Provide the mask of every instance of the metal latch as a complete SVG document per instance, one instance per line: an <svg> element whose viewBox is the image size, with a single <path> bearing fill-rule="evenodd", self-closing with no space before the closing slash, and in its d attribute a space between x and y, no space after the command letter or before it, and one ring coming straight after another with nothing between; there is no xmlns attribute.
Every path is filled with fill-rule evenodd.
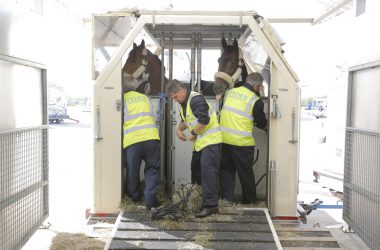
<svg viewBox="0 0 380 250"><path fill-rule="evenodd" d="M271 116L275 117L276 118L281 118L281 114L278 102L278 95L271 95L271 97L273 101L273 112L271 112Z"/></svg>
<svg viewBox="0 0 380 250"><path fill-rule="evenodd" d="M101 119L100 106L97 106L96 111L96 122L97 120L96 124L97 126L96 128L97 134L95 138L96 138L98 142L99 141L103 139L103 137L101 135Z"/></svg>
<svg viewBox="0 0 380 250"><path fill-rule="evenodd" d="M115 105L116 103L116 109L119 113L121 110L121 100L119 99L117 99Z"/></svg>
<svg viewBox="0 0 380 250"><path fill-rule="evenodd" d="M295 130L296 120L295 109L293 106L292 111L292 116L291 114L292 123L292 129L291 134L292 132L292 138L289 142L293 144L297 143L299 141L295 139Z"/></svg>

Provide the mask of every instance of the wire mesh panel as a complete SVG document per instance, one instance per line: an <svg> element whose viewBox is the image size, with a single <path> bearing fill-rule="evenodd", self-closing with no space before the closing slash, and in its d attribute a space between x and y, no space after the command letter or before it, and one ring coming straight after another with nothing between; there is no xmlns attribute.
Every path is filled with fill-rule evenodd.
<svg viewBox="0 0 380 250"><path fill-rule="evenodd" d="M372 249L378 249L380 245L380 179L380 133L361 129L346 128L345 157L344 182L344 195L343 218L366 243Z"/></svg>
<svg viewBox="0 0 380 250"><path fill-rule="evenodd" d="M19 249L41 224L46 218L48 214L48 126L40 126L31 128L21 129L5 132L0 132L0 250Z"/></svg>

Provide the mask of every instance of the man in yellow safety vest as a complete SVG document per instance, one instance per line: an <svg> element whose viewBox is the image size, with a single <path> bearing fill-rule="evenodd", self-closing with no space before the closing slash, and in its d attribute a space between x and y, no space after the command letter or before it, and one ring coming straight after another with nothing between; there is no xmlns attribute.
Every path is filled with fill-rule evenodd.
<svg viewBox="0 0 380 250"><path fill-rule="evenodd" d="M220 116L220 126L223 140L222 149L222 155L220 175L220 197L231 202L235 202L234 192L235 186L235 176L237 171L241 183L243 199L241 203L254 203L256 200L256 191L255 178L252 167L253 167L255 142L253 135L254 126L262 129L266 129L267 121L264 111L264 104L260 97L263 90L263 78L261 74L256 72L248 75L244 84L240 87L231 89L226 92L223 105Z"/></svg>
<svg viewBox="0 0 380 250"><path fill-rule="evenodd" d="M159 135L158 131L156 127L153 112L152 104L149 97L134 90L137 85L136 79L131 76L125 76L123 84L126 92L124 94L124 105L123 144L126 167L126 179L125 188L128 195L133 201L140 201L142 195L139 191L140 177L140 166L143 159L145 163L144 173L145 181L144 198L147 210L158 206L156 196L158 189L158 183L160 168Z"/></svg>
<svg viewBox="0 0 380 250"><path fill-rule="evenodd" d="M202 185L202 208L196 215L199 219L219 212L218 201L218 190L221 146L222 138L216 114L212 109L210 105L200 93L192 92L184 83L174 80L169 83L167 90L168 93L172 99L180 104L180 109L181 121L177 129L176 134L179 139L183 141L194 141L193 148L193 154L191 164L191 175L192 182ZM187 137L184 132L186 128L190 133Z"/></svg>

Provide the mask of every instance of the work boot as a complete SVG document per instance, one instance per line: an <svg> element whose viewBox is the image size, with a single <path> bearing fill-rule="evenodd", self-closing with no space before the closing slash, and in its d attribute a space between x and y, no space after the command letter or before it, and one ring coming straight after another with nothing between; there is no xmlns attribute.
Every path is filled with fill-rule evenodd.
<svg viewBox="0 0 380 250"><path fill-rule="evenodd" d="M157 200L157 198L153 204L146 205L146 209L149 211L151 211L152 208L156 209L156 208L160 207L160 204Z"/></svg>
<svg viewBox="0 0 380 250"><path fill-rule="evenodd" d="M219 213L219 208L218 206L215 206L211 207L205 207L198 212L195 216L195 217L199 218L203 218L213 214L215 214Z"/></svg>

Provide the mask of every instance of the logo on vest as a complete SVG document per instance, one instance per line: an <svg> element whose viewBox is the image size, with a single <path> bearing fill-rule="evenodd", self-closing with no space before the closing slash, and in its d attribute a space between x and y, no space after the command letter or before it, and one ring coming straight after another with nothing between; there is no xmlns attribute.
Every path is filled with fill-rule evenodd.
<svg viewBox="0 0 380 250"><path fill-rule="evenodd" d="M229 97L239 100L243 102L246 102L248 98L249 97L244 94L233 91L229 91L231 92L228 94L228 98Z"/></svg>
<svg viewBox="0 0 380 250"><path fill-rule="evenodd" d="M127 98L126 102L128 103L126 104L133 104L137 103L146 102L146 100L145 96L133 96L135 97L131 97Z"/></svg>

